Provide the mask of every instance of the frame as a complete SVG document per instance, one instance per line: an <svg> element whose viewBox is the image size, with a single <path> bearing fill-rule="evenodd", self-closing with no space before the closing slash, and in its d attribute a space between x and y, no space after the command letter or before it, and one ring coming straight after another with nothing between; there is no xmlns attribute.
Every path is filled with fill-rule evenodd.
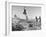
<svg viewBox="0 0 46 37"><path fill-rule="evenodd" d="M11 26L12 20L12 12L11 10L12 8L11 9L12 5L13 5L17 6L15 5L20 6L30 6L41 7L41 22L42 26L41 24L42 29L40 30L36 30L39 31L43 31L44 29L42 20L43 22L43 19L42 19L44 15L43 12L44 12L43 8L44 10L44 4L41 4L37 3L39 4L33 3L21 3L11 2L7 2L6 0L5 5L5 12L6 10L5 17L6 17L5 20L6 20L5 23L5 35L11 34L15 34L17 32L12 32L11 28L12 24ZM34 31L35 31L35 30L34 29ZM29 30L29 32L30 32L30 31ZM33 32L33 31L32 30L32 32Z"/></svg>

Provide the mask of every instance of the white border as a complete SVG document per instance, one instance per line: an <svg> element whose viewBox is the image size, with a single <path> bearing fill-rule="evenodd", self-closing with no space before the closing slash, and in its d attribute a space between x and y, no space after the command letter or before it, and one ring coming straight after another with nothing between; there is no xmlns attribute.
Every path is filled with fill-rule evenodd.
<svg viewBox="0 0 46 37"><path fill-rule="evenodd" d="M37 6L42 7L41 12L41 18L45 17L44 16L44 4L40 4L28 3L19 3L11 2L7 2L7 34L15 34L20 32L16 32L17 31L13 32L11 31L11 27L12 19L12 15L11 6L13 5L17 6L15 5L26 6ZM33 31L28 31L29 32L36 32L40 31L40 32L44 30L43 21L43 19L41 19L42 21L41 20L42 29L41 30ZM25 32L27 32L27 31L22 31ZM21 32L23 32L21 31L19 31Z"/></svg>

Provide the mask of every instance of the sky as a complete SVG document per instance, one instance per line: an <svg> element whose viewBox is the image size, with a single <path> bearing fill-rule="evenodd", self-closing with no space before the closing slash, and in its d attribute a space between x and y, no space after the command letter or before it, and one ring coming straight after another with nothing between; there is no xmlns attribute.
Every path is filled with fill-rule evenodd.
<svg viewBox="0 0 46 37"><path fill-rule="evenodd" d="M37 15L37 17L41 16L41 7L37 7L31 6L25 6L25 7L27 14L28 18L31 19L35 18ZM14 15L15 15L20 18L22 19L26 19L25 15L23 14L24 10L24 6L12 6L12 15L14 19Z"/></svg>

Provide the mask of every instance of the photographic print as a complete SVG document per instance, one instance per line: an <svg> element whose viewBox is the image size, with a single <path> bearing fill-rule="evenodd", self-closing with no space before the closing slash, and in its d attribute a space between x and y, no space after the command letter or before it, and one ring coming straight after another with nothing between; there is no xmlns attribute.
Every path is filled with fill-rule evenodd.
<svg viewBox="0 0 46 37"><path fill-rule="evenodd" d="M12 5L12 31L27 31L31 30L29 31L34 30L41 30L41 7L37 6L18 6Z"/></svg>

